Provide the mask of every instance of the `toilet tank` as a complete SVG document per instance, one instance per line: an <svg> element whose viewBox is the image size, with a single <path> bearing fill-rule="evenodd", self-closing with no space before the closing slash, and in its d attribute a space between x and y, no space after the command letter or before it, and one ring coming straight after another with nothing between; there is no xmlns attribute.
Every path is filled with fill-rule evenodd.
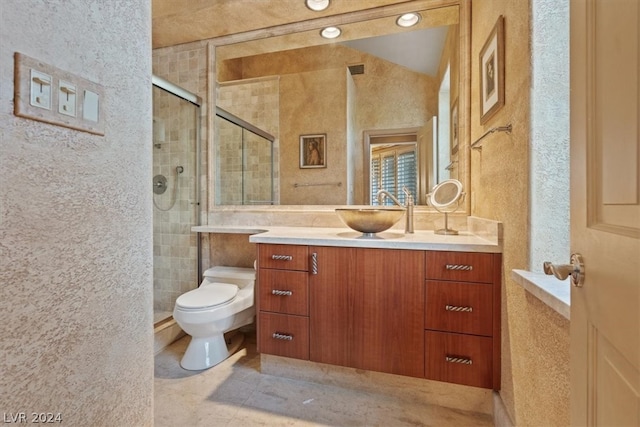
<svg viewBox="0 0 640 427"><path fill-rule="evenodd" d="M231 267L223 266L216 266L206 270L203 274L205 281L211 283L216 282L234 284L241 288L254 283L256 276L256 271L252 268Z"/></svg>

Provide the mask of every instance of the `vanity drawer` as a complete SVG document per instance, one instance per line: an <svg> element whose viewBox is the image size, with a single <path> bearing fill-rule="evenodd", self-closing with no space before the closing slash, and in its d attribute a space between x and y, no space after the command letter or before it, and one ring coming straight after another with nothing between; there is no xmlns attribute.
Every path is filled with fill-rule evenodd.
<svg viewBox="0 0 640 427"><path fill-rule="evenodd" d="M425 331L426 352L425 359L425 377L429 379L485 388L492 388L493 383L492 372L492 338L431 331Z"/></svg>
<svg viewBox="0 0 640 427"><path fill-rule="evenodd" d="M493 283L493 268L494 254L486 253L452 252L428 251L426 254L426 279L472 282Z"/></svg>
<svg viewBox="0 0 640 427"><path fill-rule="evenodd" d="M258 244L258 264L260 268L291 270L308 271L308 246L269 244Z"/></svg>
<svg viewBox="0 0 640 427"><path fill-rule="evenodd" d="M488 336L493 336L493 298L492 291L494 287L490 284L437 281L426 280L426 289L425 328L436 330Z"/></svg>
<svg viewBox="0 0 640 427"><path fill-rule="evenodd" d="M259 298L260 310L264 311L307 316L309 311L308 290L308 273L301 271L271 270L267 269L260 269L259 274Z"/></svg>
<svg viewBox="0 0 640 427"><path fill-rule="evenodd" d="M259 312L259 321L258 346L260 352L263 353L306 360L309 360L309 321L308 317Z"/></svg>

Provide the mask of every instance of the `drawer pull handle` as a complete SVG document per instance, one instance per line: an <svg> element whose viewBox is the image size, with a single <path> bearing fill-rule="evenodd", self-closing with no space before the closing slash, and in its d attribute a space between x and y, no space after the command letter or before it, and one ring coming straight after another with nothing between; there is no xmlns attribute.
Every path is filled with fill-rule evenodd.
<svg viewBox="0 0 640 427"><path fill-rule="evenodd" d="M444 361L451 363L456 363L460 364L471 365L473 361L469 358L454 356L446 356Z"/></svg>
<svg viewBox="0 0 640 427"><path fill-rule="evenodd" d="M471 265L451 264L446 264L445 268L447 269L445 270L465 271L469 271L473 270L473 266Z"/></svg>
<svg viewBox="0 0 640 427"><path fill-rule="evenodd" d="M274 260L291 261L293 258L293 256L289 255L279 255L275 254L271 256L271 259Z"/></svg>
<svg viewBox="0 0 640 427"><path fill-rule="evenodd" d="M291 296L293 292L289 290L281 290L273 289L271 292L272 295L281 296Z"/></svg>
<svg viewBox="0 0 640 427"><path fill-rule="evenodd" d="M450 305L446 305L445 308L446 311L459 312L466 312L470 313L473 311L472 307L456 306Z"/></svg>
<svg viewBox="0 0 640 427"><path fill-rule="evenodd" d="M313 252L311 256L312 266L312 267L311 271L313 275L317 275L318 273L318 264L317 253Z"/></svg>
<svg viewBox="0 0 640 427"><path fill-rule="evenodd" d="M273 332L272 338L280 340L292 341L293 340L293 336L288 334L283 334L276 332L274 334Z"/></svg>

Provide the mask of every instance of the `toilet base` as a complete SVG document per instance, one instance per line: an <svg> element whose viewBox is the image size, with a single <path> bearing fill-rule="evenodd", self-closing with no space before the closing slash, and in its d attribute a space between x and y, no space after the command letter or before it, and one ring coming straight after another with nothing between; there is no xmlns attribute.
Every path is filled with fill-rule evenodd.
<svg viewBox="0 0 640 427"><path fill-rule="evenodd" d="M202 370L210 368L220 363L228 358L231 354L235 353L242 344L244 340L244 334L237 332L230 337L230 341L227 345L223 334L205 338L192 338L180 363L182 368L188 370Z"/></svg>
<svg viewBox="0 0 640 427"><path fill-rule="evenodd" d="M240 348L244 342L245 337L244 333L239 331L235 331L230 335L226 341L227 343L228 355L230 356L236 353Z"/></svg>

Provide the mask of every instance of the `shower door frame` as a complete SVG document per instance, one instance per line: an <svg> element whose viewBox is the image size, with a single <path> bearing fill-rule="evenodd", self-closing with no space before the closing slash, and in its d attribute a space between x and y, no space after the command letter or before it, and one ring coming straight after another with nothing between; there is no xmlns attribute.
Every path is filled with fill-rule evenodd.
<svg viewBox="0 0 640 427"><path fill-rule="evenodd" d="M223 108L216 106L215 117L219 117L224 120L239 127L242 131L242 146L245 147L244 140L244 131L247 131L264 139L271 143L271 170L270 179L271 187L269 200L271 205L275 205L274 170L273 163L275 137L269 133L223 109ZM242 169L242 186L241 205L248 205L245 202L245 179L244 175L246 171L244 166L245 160L244 147L242 151L243 164ZM216 194L219 190L219 172L215 172L215 183ZM214 206L230 206L230 204L220 203L214 197ZM217 171L219 159L215 162ZM217 139L221 135L217 133ZM216 158L219 156L214 154Z"/></svg>

